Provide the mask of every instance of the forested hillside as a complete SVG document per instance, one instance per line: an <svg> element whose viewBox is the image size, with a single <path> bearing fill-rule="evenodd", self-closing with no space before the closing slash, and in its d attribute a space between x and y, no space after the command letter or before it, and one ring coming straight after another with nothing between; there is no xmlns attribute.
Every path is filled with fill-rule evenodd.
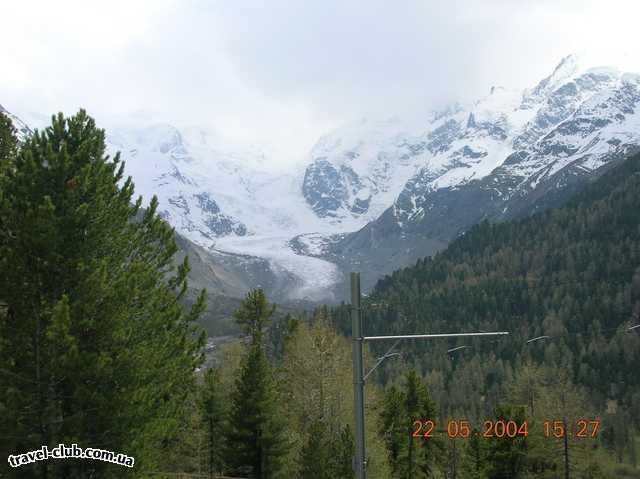
<svg viewBox="0 0 640 479"><path fill-rule="evenodd" d="M518 222L482 223L454 241L445 251L392 274L379 281L366 303L364 322L366 335L507 330L511 334L503 339L449 342L441 341L404 343L405 360L415 363L426 376L443 415L465 413L475 418L484 417L510 396L509 386L518 381L524 366L536 365L568 372L568 380L582 388L586 399L595 412L602 416L606 429L605 441L623 458L627 453L635 458L634 433L640 414L640 328L630 329L640 321L640 156L635 156L609 172L562 208L546 212ZM333 318L345 334L351 333L347 308L337 308ZM388 363L380 378L384 382L389 381L404 364ZM539 393L543 397L547 393L543 386ZM447 352L457 346L466 346L455 351Z"/></svg>

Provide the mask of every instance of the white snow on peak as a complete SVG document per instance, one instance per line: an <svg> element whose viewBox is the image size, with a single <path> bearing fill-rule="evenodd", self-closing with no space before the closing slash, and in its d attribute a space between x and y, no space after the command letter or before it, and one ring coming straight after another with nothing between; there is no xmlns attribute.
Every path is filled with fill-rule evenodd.
<svg viewBox="0 0 640 479"><path fill-rule="evenodd" d="M584 104L584 114L591 98L597 105L602 93L604 101L616 101L609 94L618 90L623 83L637 85L639 77L608 67L582 69L576 55L568 55L558 64L552 73L532 88L523 91L493 86L488 95L468 105L456 105L443 113L426 116L422 122L408 123L396 118L392 121L366 120L336 130L322 140L312 152L312 161L328 161L337 169L348 165L358 177L359 182L350 178L351 173L342 176L343 188L336 188L335 202L327 202L328 207L340 204L332 213L341 219L354 216L351 199L371 196L369 210L356 213L363 217L377 216L392 197L397 224L403 224L423 214L420 202L426 192L441 188L453 188L484 177L502 165L510 155L525 148L533 148L564 121L569 121ZM558 142L558 148L574 148L578 139L567 136ZM593 136L589 148L601 140Z"/></svg>
<svg viewBox="0 0 640 479"><path fill-rule="evenodd" d="M562 59L560 63L556 67L550 77L548 77L548 84L551 85L557 86L562 83L567 81L577 74L580 69L580 60L578 54L572 53Z"/></svg>
<svg viewBox="0 0 640 479"><path fill-rule="evenodd" d="M137 193L142 194L147 202L153 194L159 199L159 211L180 233L201 246L224 252L267 259L274 273L295 276L297 286L287 293L290 299L331 299L330 286L339 280L340 274L336 266L327 261L298 254L287 244L289 240L300 233L317 231L326 236L336 232L336 226L317 217L304 200L301 191L302 171L281 172L277 169L269 153L255 146L238 146L223 140L215 134L195 128L180 130L168 124L154 124L147 127L118 129L112 127L107 138L110 152L121 151L121 157L126 163L126 173L134 178Z"/></svg>
<svg viewBox="0 0 640 479"><path fill-rule="evenodd" d="M263 145L238 145L213 132L196 127L178 128L168 123L129 124L107 128L110 153L119 150L126 163L126 172L134 178L136 189L147 200L157 194L161 213L180 233L206 248L267 258L273 270L296 277L298 286L289 293L293 299L321 298L341 276L336 266L313 255L321 255L330 235L357 231L392 206L399 225L425 214L421 202L427 192L442 188L455 188L490 174L515 152L553 142L560 150L573 148L577 150L519 164L517 174L533 186L540 179L531 176L542 167L555 171L589 150L583 167L596 168L612 146L606 141L640 143L640 111L624 112L624 118L596 131L590 131L589 116L618 118L617 109L602 110L602 103L624 101L624 95L614 96L623 84L632 92L640 88L640 76L604 67L582 69L575 54L563 58L550 75L525 92L495 85L485 97L466 105L456 103L443 110L408 116L370 117L339 127L320 138L309 154L307 164L286 168L276 160L278 153ZM587 118L574 134L549 136L557 126L572 120L578 114ZM297 238L308 257L291 248L292 238ZM409 197L400 205L401 195Z"/></svg>

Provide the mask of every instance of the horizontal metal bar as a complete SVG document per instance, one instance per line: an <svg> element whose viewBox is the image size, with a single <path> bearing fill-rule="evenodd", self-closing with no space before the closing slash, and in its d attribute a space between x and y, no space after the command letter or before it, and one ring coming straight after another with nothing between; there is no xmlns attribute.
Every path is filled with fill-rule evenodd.
<svg viewBox="0 0 640 479"><path fill-rule="evenodd" d="M396 339L426 339L439 338L458 337L481 336L493 336L508 335L510 332L503 331L499 332L487 332L465 333L436 334L410 335L401 335L379 336L366 336L362 338L366 341Z"/></svg>

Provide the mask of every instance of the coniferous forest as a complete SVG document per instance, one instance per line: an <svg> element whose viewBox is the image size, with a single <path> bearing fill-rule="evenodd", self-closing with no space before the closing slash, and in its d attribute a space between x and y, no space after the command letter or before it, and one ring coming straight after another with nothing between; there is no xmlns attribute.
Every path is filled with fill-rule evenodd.
<svg viewBox="0 0 640 479"><path fill-rule="evenodd" d="M354 449L350 305L327 306L282 317L261 289L251 290L232 317L243 335L225 346L213 367L203 367L204 334L197 323L207 300L206 290L186 307L188 260L176 265L174 231L158 216L156 198L143 205L119 158L106 155L105 134L85 111L71 117L53 116L51 125L19 142L9 119L0 113L0 432L1 478L231 477L240 478L351 478ZM490 331L509 331L508 337L403 342L367 382L365 394L368 478L581 478L640 477L640 329L633 327L640 323L640 155L621 161L563 206L520 221L478 224L452 242L446 250L380 280L362 305L366 335ZM136 459L134 467L77 459L41 461L11 469L5 460L8 456L62 443L122 452ZM366 351L367 369L392 345L380 343Z"/></svg>

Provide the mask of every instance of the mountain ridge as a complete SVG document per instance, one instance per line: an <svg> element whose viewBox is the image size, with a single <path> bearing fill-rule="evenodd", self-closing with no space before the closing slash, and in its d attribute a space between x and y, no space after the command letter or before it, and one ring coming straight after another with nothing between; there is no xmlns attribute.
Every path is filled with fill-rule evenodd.
<svg viewBox="0 0 640 479"><path fill-rule="evenodd" d="M549 75L530 88L518 91L494 85L486 96L466 105L455 103L444 109L419 116L360 120L323 135L309 153L308 163L291 171L275 171L273 154L264 149L227 143L218 136L198 129L180 129L165 123L110 128L107 136L110 152L120 151L139 192L147 199L155 193L159 198L159 212L180 234L217 257L231 258L235 272L255 268L261 279L268 268L272 293L279 300L340 301L347 270L360 270L368 280L362 281L366 289L380 276L436 252L478 221L516 218L560 204L616 162L638 150L640 143L640 77L605 67L581 69L575 56L566 56Z"/></svg>
<svg viewBox="0 0 640 479"><path fill-rule="evenodd" d="M571 58L562 61L572 68L559 65L553 75L542 80L536 87L510 99L513 109L485 110L486 100L478 102L472 112L458 113L458 117L444 121L431 135L432 139L446 139L437 143L437 154L442 160L429 162L407 183L395 202L377 219L358 231L347 235L332 248L335 258L346 258L345 269L357 264L373 277L410 264L421 257L431 255L469 227L485 218L494 221L525 216L550 206L557 206L581 188L588 178L599 176L610 162L617 162L639 150L640 138L640 77L602 68L576 72ZM394 256L392 264L383 258L401 242L406 250L402 257ZM381 259L376 262L375 249L382 249ZM444 166L443 173L437 170L438 165ZM538 106L532 108L533 98Z"/></svg>

